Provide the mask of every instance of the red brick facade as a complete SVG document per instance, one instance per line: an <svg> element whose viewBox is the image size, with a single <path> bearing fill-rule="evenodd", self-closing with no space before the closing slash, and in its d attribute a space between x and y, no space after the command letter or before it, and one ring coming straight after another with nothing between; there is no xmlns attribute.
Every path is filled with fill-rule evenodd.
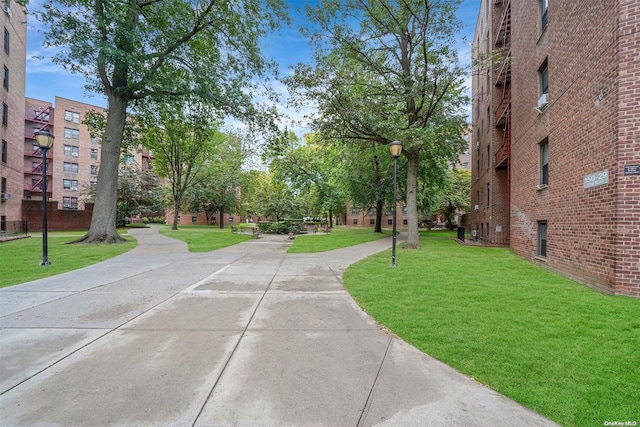
<svg viewBox="0 0 640 427"><path fill-rule="evenodd" d="M0 161L0 178L2 182L2 192L4 196L0 198L0 218L2 223L21 220L22 178L23 170L22 166L23 124L23 117L25 97L26 21L25 9L14 1L2 2L2 10L0 10L0 54L2 65L2 84L0 88L0 96L3 118L0 127L0 138L2 142L2 157Z"/></svg>
<svg viewBox="0 0 640 427"><path fill-rule="evenodd" d="M494 201L502 193L510 210L509 246L519 255L606 292L640 296L640 175L632 175L640 161L640 62L640 6L636 0L617 0L614 7L608 2L591 2L588 7L578 0L553 0L543 18L542 2L519 0L482 1L482 7L495 10L510 8L509 24L511 61L510 90L511 129L506 171L508 178L505 189L496 176L486 180L492 188ZM501 89L495 80L496 72L494 64L487 90L493 92L491 110L497 111ZM487 138L479 133L480 146L494 139L501 131L494 123ZM491 26L494 36L500 23L493 12ZM486 183L474 182L473 194L477 194ZM500 150L494 144L490 149L494 155ZM477 152L472 165L477 166ZM479 86L474 86L474 97Z"/></svg>
<svg viewBox="0 0 640 427"><path fill-rule="evenodd" d="M93 203L85 203L85 210L64 210L58 209L58 205L56 201L47 201L47 229L50 231L68 231L89 230L93 208ZM28 232L37 231L42 231L42 201L28 200L21 200L23 220L28 222Z"/></svg>

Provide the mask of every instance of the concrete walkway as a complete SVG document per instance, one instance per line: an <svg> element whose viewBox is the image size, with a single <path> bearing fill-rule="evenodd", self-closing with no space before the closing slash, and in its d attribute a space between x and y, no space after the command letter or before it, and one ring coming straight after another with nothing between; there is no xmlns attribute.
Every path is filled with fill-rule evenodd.
<svg viewBox="0 0 640 427"><path fill-rule="evenodd" d="M356 305L342 285L341 274L348 265L391 246L389 239L319 254L286 254L290 241L280 236L269 236L208 253L189 253L184 243L160 236L155 228L130 230L139 242L136 250L84 269L0 290L0 426L99 426L219 426L223 425L362 426L374 425L403 426L547 426L555 424L512 401L484 387L384 331Z"/></svg>

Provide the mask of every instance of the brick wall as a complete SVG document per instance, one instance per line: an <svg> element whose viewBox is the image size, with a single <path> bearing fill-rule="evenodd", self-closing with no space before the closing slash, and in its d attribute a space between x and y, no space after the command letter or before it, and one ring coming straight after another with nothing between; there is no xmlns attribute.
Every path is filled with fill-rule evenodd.
<svg viewBox="0 0 640 427"><path fill-rule="evenodd" d="M47 206L47 222L49 231L59 231L88 230L90 226L93 209L93 204L85 203L85 210L61 210L57 209L58 201L48 201ZM42 231L42 200L22 200L22 206L23 220L27 221L29 231Z"/></svg>
<svg viewBox="0 0 640 427"><path fill-rule="evenodd" d="M640 62L640 4L634 0L617 0L614 8L610 2L590 2L588 8L576 0L555 0L549 3L547 27L542 29L538 1L511 0L512 96L512 117L510 245L513 251L524 257L605 292L640 296L640 175L623 174L625 166L640 165ZM549 106L541 112L536 111L540 90L540 67L546 60L548 64ZM540 188L540 143L546 139L549 147L549 188ZM485 179L490 182L495 203L508 191L496 173ZM547 257L539 257L538 232L541 221L547 224ZM585 178L600 171L608 172L608 181L589 188L585 187ZM474 85L474 118L482 116L484 107L477 102L482 85ZM471 199L474 205L485 186L482 167ZM486 216L477 215L477 220L487 220ZM494 93L492 103L499 102Z"/></svg>
<svg viewBox="0 0 640 427"><path fill-rule="evenodd" d="M620 5L618 34L620 66L618 72L618 115L617 122L618 128L617 163L615 167L615 174L617 181L616 215L617 219L614 239L617 245L615 255L615 273L616 291L630 295L640 296L640 175L624 175L624 166L640 164L640 60L640 3L636 0L621 0Z"/></svg>
<svg viewBox="0 0 640 427"><path fill-rule="evenodd" d="M26 17L24 13L24 7L11 0L7 4L11 11L11 16L0 10L0 28L7 29L9 36L9 54L4 51L4 43L0 44L0 54L2 66L7 68L9 73L8 88L0 84L0 101L8 106L8 119L6 125L0 125L0 138L7 142L7 162L0 162L0 176L6 180L6 193L12 197L6 201L0 201L0 215L8 221L21 221L21 210L23 162L23 117L25 97L26 27Z"/></svg>

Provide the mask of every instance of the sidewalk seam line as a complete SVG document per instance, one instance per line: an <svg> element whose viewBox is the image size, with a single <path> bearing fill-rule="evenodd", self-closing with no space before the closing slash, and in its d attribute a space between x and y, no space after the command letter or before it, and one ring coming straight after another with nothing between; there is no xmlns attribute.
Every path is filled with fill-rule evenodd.
<svg viewBox="0 0 640 427"><path fill-rule="evenodd" d="M375 395L375 392L379 384L379 380L382 370L384 366L391 346L393 342L393 336L390 336L388 342L387 346L380 365L375 377L370 391L368 395L357 424L356 426L359 427L363 426L369 411Z"/></svg>

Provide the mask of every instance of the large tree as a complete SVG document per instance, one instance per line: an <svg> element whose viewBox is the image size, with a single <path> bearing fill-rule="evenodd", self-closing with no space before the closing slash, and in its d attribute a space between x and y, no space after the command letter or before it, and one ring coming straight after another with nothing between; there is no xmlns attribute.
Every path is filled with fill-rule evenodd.
<svg viewBox="0 0 640 427"><path fill-rule="evenodd" d="M252 102L257 85L251 82L254 76L263 74L270 64L260 54L258 43L260 36L276 28L285 17L282 0L47 0L38 16L48 27L45 33L47 45L61 48L53 59L73 72L80 73L88 79L88 89L106 94L108 110L101 151L101 163L97 181L96 198L90 230L81 241L111 243L122 241L115 230L118 166L128 106L143 107L146 99L196 93L213 102L219 114L235 116L241 119L258 121L271 118L271 114L257 114Z"/></svg>
<svg viewBox="0 0 640 427"><path fill-rule="evenodd" d="M300 200L305 199L308 211L304 214L312 216L326 216L332 227L334 215L343 212L347 201L346 193L344 189L340 165L342 154L334 145L318 143L317 134L306 134L304 143L292 144L271 160L270 169L276 179L282 180L288 184L301 196Z"/></svg>
<svg viewBox="0 0 640 427"><path fill-rule="evenodd" d="M239 200L242 175L241 168L245 157L242 148L241 140L237 136L229 135L224 135L221 141L216 144L214 153L209 159L205 160L203 170L202 179L188 191L187 196L192 206L203 208L208 217L213 212L219 212L219 226L222 230L225 224L223 220L225 213L239 213Z"/></svg>
<svg viewBox="0 0 640 427"><path fill-rule="evenodd" d="M419 248L417 191L420 160L421 156L452 159L461 151L464 145L461 135L465 119L461 105L467 102L462 87L465 71L460 65L454 47L457 24L454 13L459 0L404 0L400 2L385 0L321 0L313 7L309 7L307 17L313 23L307 26L307 34L314 45L315 64L300 64L288 82L298 102L307 103L311 99L319 108L312 125L329 140L336 139L355 142L369 141L384 145L399 139L403 144L403 155L407 160L406 199L408 214L408 229L407 248Z"/></svg>
<svg viewBox="0 0 640 427"><path fill-rule="evenodd" d="M172 229L177 230L178 222L178 217L184 205L186 194L192 189L202 185L211 179L211 163L216 158L225 136L217 131L217 124L208 107L198 103L168 103L166 104L157 104L153 114L149 111L143 118L145 125L143 142L146 147L154 152L154 169L157 174L168 179L170 186L170 203L173 213Z"/></svg>

